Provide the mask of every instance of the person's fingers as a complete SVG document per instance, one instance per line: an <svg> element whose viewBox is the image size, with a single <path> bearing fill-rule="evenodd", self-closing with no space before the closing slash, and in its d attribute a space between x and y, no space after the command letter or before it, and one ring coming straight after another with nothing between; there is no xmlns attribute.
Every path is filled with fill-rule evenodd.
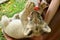
<svg viewBox="0 0 60 40"><path fill-rule="evenodd" d="M8 40L13 40L13 39L4 34L4 37Z"/></svg>
<svg viewBox="0 0 60 40"><path fill-rule="evenodd" d="M43 40L43 37L41 36L35 36L30 39L32 40Z"/></svg>

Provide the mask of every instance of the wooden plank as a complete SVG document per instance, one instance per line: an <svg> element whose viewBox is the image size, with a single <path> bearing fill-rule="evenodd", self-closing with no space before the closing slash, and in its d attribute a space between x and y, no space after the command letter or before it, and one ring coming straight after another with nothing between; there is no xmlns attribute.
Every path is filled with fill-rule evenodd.
<svg viewBox="0 0 60 40"><path fill-rule="evenodd" d="M51 33L47 34L44 35L44 39L45 38L44 40L58 40L60 39L60 7L56 14L52 20L49 25L51 27L52 31Z"/></svg>

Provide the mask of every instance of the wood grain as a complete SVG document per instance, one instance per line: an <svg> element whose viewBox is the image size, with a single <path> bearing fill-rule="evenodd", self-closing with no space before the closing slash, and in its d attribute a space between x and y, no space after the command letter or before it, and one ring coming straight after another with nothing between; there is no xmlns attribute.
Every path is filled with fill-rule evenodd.
<svg viewBox="0 0 60 40"><path fill-rule="evenodd" d="M56 14L52 20L51 21L49 25L51 27L52 31L51 33L47 34L44 35L44 40L60 40L60 6Z"/></svg>

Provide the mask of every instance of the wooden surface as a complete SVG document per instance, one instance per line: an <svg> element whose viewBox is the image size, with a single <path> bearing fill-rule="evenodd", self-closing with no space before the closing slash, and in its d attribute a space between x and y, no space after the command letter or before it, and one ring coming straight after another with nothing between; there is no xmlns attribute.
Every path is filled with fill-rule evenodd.
<svg viewBox="0 0 60 40"><path fill-rule="evenodd" d="M45 34L43 35L43 39L46 40L60 40L60 6L55 16L54 17L51 21L49 25L51 27L52 31L51 33Z"/></svg>

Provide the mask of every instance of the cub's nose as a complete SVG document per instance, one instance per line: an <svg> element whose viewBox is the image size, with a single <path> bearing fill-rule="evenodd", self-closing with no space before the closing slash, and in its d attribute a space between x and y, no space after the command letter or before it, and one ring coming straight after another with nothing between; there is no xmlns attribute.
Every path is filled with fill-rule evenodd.
<svg viewBox="0 0 60 40"><path fill-rule="evenodd" d="M45 32L49 32L47 33L51 32L51 28L49 26L45 26L45 27L41 29Z"/></svg>

